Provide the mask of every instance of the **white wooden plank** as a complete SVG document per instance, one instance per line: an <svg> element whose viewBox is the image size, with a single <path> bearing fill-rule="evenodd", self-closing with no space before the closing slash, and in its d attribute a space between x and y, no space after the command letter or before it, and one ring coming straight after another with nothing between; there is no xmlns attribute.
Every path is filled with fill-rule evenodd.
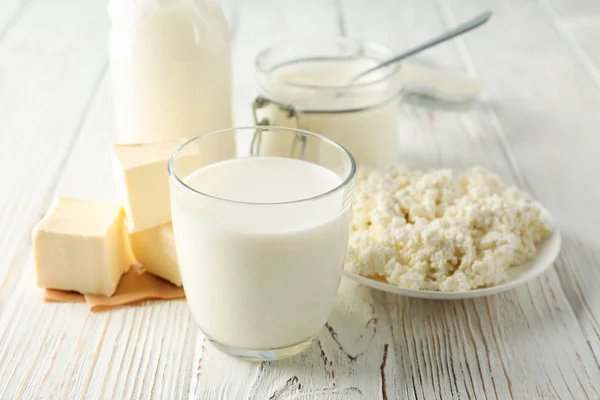
<svg viewBox="0 0 600 400"><path fill-rule="evenodd" d="M342 14L345 18L346 36L383 45L393 50L400 52L421 43L442 32L443 28L440 24L439 15L432 3L416 4L410 1L397 1L377 0L373 2L366 0L340 0ZM456 54L452 44L447 43L433 48L415 57L425 61L432 60L438 65L446 66L450 68L461 68L462 64Z"/></svg>
<svg viewBox="0 0 600 400"><path fill-rule="evenodd" d="M594 0L542 0L545 1L549 1L559 14L571 20L582 20L595 19L600 17L600 3Z"/></svg>
<svg viewBox="0 0 600 400"><path fill-rule="evenodd" d="M544 0L540 2L541 7L550 23L555 29L558 35L565 43L570 50L574 58L579 61L581 65L585 70L590 78L600 90L600 51L595 44L600 37L600 7L598 7L598 12L589 12L594 8L589 4L587 13L575 12L576 8L573 10L565 4L560 3L554 6L549 0Z"/></svg>
<svg viewBox="0 0 600 400"><path fill-rule="evenodd" d="M374 310L370 304L355 296L353 282L343 281L342 289L328 327L320 336L318 342L305 352L293 358L276 362L255 364L241 362L221 354L201 339L197 342L196 352L197 368L192 391L196 398L240 398L261 399L266 398L289 399L352 399L379 398L381 394L380 380L384 354L389 366L383 366L390 381L395 381L395 357L391 348L384 343L385 334L375 335L375 326L380 323L374 319ZM344 295L345 287L350 287L351 291Z"/></svg>
<svg viewBox="0 0 600 400"><path fill-rule="evenodd" d="M183 302L160 303L99 314L89 314L84 305L40 304L38 290L32 286L32 271L27 242L18 249L8 244L15 254L11 262L26 272L11 284L10 298L5 299L0 325L0 398L64 397L111 398L186 398L233 398L325 399L394 398L598 398L599 372L575 316L597 309L585 296L574 314L554 270L526 287L484 300L445 303L402 298L375 292L344 280L328 329L315 346L296 358L274 363L245 363L222 355L203 341ZM402 158L413 165L466 167L476 162L497 171L508 181L528 183L533 192L562 216L582 219L569 225L576 238L594 237L582 215L569 213L574 199L548 196L551 187L536 187L522 161L524 156L546 131L553 138L560 130L545 121L543 132L536 122L524 124L522 114L511 108L499 110L495 103L524 105L538 117L557 109L553 100L545 99L539 104L522 89L530 79L537 94L547 95L558 86L549 73L532 78L536 71L509 59L510 74L523 67L520 87L500 88L509 84L504 73L484 59L492 50L473 38L466 47L450 45L427 57L499 80L488 87L492 100L464 113L430 110L408 105L402 107ZM306 32L306 27L319 26L331 33L341 30L333 4L294 1L276 6L271 2L244 3L236 32L234 64L236 80L236 116L239 124L250 123L249 105L255 91L248 69L255 52L270 35L278 39ZM350 1L343 3L344 27L349 35L375 39L402 48L405 42L395 44L396 37L409 42L440 31L450 17L474 12L476 2L450 3L450 9L416 1L379 3L381 9L368 2ZM105 76L91 102L79 136L61 176L57 191L62 194L90 198L113 198L108 152L113 130L109 89ZM593 266L600 260L595 251L577 247L563 252L569 275L581 267L582 257ZM519 135L505 140L495 132L506 124L527 130L537 141ZM542 30L536 40L547 40L554 52L560 40ZM552 172L563 188L573 177L556 168ZM30 157L42 167L54 147ZM507 157L505 141L526 147ZM497 42L507 58L514 39ZM65 140L55 147L66 156L70 142ZM38 196L52 193L52 185L38 191ZM588 87L584 98L597 104ZM583 146L584 166L592 165ZM569 107L570 115L590 116L582 110L577 114ZM581 146L592 144L585 134ZM503 10L509 22L516 17ZM472 45L479 55L470 58ZM545 149L557 157L549 143ZM559 116L551 122L565 123ZM590 333L583 320L583 333ZM578 230L581 221L587 230ZM37 200L38 207L48 199ZM56 156L53 165L61 164Z"/></svg>
<svg viewBox="0 0 600 400"><path fill-rule="evenodd" d="M251 0L239 3L238 20L233 47L233 79L235 110L235 120L237 125L252 125L253 121L251 105L258 92L254 79L255 75L254 62L258 52L274 44L290 38L298 38L322 35L336 35L339 29L336 9L334 3L329 1L304 1L300 0L268 1Z"/></svg>
<svg viewBox="0 0 600 400"><path fill-rule="evenodd" d="M233 41L235 39L237 27L238 13L239 6L238 8L237 4L238 0L210 0L213 1L217 1L220 5L229 27L230 35Z"/></svg>
<svg viewBox="0 0 600 400"><path fill-rule="evenodd" d="M587 21L590 23L581 23L565 21L559 18L550 9L549 13L553 19L558 32L564 41L566 42L574 56L579 59L589 76L600 90L600 50L597 44L600 40L600 15L592 21Z"/></svg>
<svg viewBox="0 0 600 400"><path fill-rule="evenodd" d="M45 169L37 177L43 185L39 185L37 202L23 212L31 221L18 229L9 227L17 238L23 229L23 245L18 248L11 267L26 271L13 287L18 274L14 275L4 293L14 292L12 297L6 299L6 308L0 319L0 369L5 377L0 388L3 399L18 396L47 398L56 396L97 398L146 395L153 393L162 398L187 398L191 352L196 331L184 302L174 302L91 315L84 305L50 305L41 303L38 289L34 288L31 258L22 255L30 254L29 231L54 192L67 196L98 199L112 199L114 190L108 149L115 137L108 78L105 74L99 90L95 90L75 73L73 87L78 83L81 94L69 93L69 64L61 63L56 66L46 62L50 72L24 70L35 83L50 82L75 97L86 99L92 96L88 107L77 107L75 102L58 103L55 108L68 107L68 111L54 110L37 123L54 126L73 115L75 128L62 134L69 140L60 141L59 132L49 131L55 138L32 131L30 141L38 134L44 139L30 156L31 167ZM55 37L56 41L68 39L69 48L53 48L52 59L75 61L78 69L86 66L78 58L89 58L100 61L100 74L105 63L104 46L106 32L94 32L103 47L85 49L95 52L90 56L74 46L71 38ZM106 19L85 14L88 10L76 8L64 18L77 20L83 18L93 19L91 26L106 27ZM64 174L50 170L43 162L48 157L55 157L56 169L66 165ZM56 11L51 15L68 12L69 4L50 4ZM89 12L104 16L105 3L99 3ZM24 24L30 18L53 27L43 18L35 14L22 20ZM30 41L38 32L28 25L24 32ZM77 37L88 40L86 30L76 25ZM67 163L59 159L68 156L79 129L80 134ZM22 105L20 110L24 118L31 116ZM22 176L15 176L15 182L28 177L25 169ZM42 30L46 41L55 38ZM18 25L10 34L19 35ZM56 148L49 147L44 141L56 144ZM53 190L60 175L58 190ZM25 350L34 343L33 352ZM51 74L57 68L61 75ZM7 135L2 140L15 140ZM23 89L15 87L14 93ZM5 162L16 160L3 158ZM173 322L166 327L165 321Z"/></svg>
<svg viewBox="0 0 600 400"><path fill-rule="evenodd" d="M7 302L7 310L0 321L0 327L6 334L1 335L0 347L3 351L0 364L3 371L13 371L3 389L7 397L19 395L36 396L47 398L59 395L69 398L75 397L102 398L146 397L151 394L157 398L187 398L193 345L197 331L184 302L160 303L91 315L84 305L47 305L40 302L38 290L33 287L32 265L29 259L26 265L24 273L21 278L18 291ZM56 191L49 187L50 192L44 202L48 201L52 192L65 196L109 200L115 198L109 149L114 140L114 126L109 77L105 75L94 93L81 124L81 131L60 176ZM34 358L17 355L30 343L42 343ZM46 330L39 331L49 307L60 317L59 323L48 322ZM20 249L20 254L28 254L30 247L28 243ZM24 326L23 321L25 315L31 316ZM39 340L40 332L46 332L43 340ZM28 306L21 306L24 298Z"/></svg>
<svg viewBox="0 0 600 400"><path fill-rule="evenodd" d="M594 295L600 280L600 247L592 240L596 235L598 214L596 205L600 194L600 188L593 174L598 168L597 148L599 143L597 128L600 123L600 92L594 81L586 72L586 67L556 30L552 20L540 12L536 4L522 4L516 7L495 4L496 18L500 21L511 21L515 28L508 33L501 29L500 24L490 25L486 35L465 37L466 48L473 65L484 77L489 75L487 88L495 104L493 111L500 121L499 133L508 146L505 151L517 161L528 188L555 216L563 229L563 249L556 265L563 289L576 313L580 324L597 359L600 359L600 300ZM450 3L458 18L481 7L484 3L465 0ZM494 55L510 51L521 56L506 57L501 61ZM490 36L496 38L493 51L488 45Z"/></svg>
<svg viewBox="0 0 600 400"><path fill-rule="evenodd" d="M339 337L349 341L348 349L342 350L327 330L320 337L320 342L305 353L292 359L273 363L245 364L219 353L199 337L196 344L195 362L197 366L192 378L191 393L194 398L249 398L253 399L270 398L309 398L314 399L377 398L381 396L380 371L385 345L385 334L376 335L373 343L374 349L352 363L344 351L356 354L364 350L371 342L372 336L365 340L357 340L363 332L364 326L371 318L371 307L361 300L350 297L351 301L338 304L336 316L332 320L333 330L339 325L351 324L349 329L345 327ZM302 37L319 34L334 35L340 31L338 15L334 3L293 1L281 2L253 2L241 3L234 55L234 76L236 92L236 123L240 125L253 123L249 107L257 91L253 81L254 73L252 69L254 57L264 47L287 38ZM387 356L390 360L385 368L389 376L388 381L393 384L396 375L395 358L390 348ZM361 314L357 316L348 314L348 308L357 309Z"/></svg>
<svg viewBox="0 0 600 400"><path fill-rule="evenodd" d="M9 376L4 383L4 399L18 395L49 397L59 394L65 397L109 398L144 397L153 392L158 398L186 398L196 331L185 302L154 303L103 313L91 314L85 305L51 305L41 303L39 290L34 287L32 260L28 257L25 269L12 296L8 300L0 321L0 370L3 376ZM109 152L110 145L114 140L111 95L106 75L90 106L79 136L58 183L56 194L93 199L112 199L114 191ZM35 344L31 352L24 351L30 343Z"/></svg>
<svg viewBox="0 0 600 400"><path fill-rule="evenodd" d="M527 398L569 396L571 391L577 396L594 396L598 388L590 389L600 378L597 366L589 350L555 272L551 271L545 277L521 289L485 300L464 301L464 312L452 302L445 310L417 299L410 302L412 330L409 335L413 340L402 347L408 354L413 371L412 380L417 383L417 397L440 393L442 398L450 397L459 386L452 384L453 376L468 376L468 382L463 389L475 396L485 393L492 397ZM497 123L488 104L484 103L464 112L419 109L405 105L401 143L408 143L409 151L403 158L418 165L464 168L478 164L496 171L507 181L519 183L521 178L505 154L502 138L496 136ZM365 3L349 1L344 4L348 33L352 34L355 26L358 37L392 37L391 32L408 41L412 36L428 37L469 17L486 8L497 9L497 2L475 2L452 21L440 20L446 10L421 2L386 2L385 12L375 12ZM457 349L458 360L464 354L464 364L448 360L446 371L438 365L440 354L430 352L426 343L433 343L438 332L432 329L428 317L438 325L457 326L468 347ZM498 16L493 17L499 31L495 36L485 35L487 27L466 37L486 44L488 64L502 65L501 60L514 58L508 45L499 52L496 47L506 26L515 22L508 18L498 25ZM468 72L474 72L465 58L460 45L449 44L447 48L453 51L454 55L426 53L429 58L444 57L440 64L461 63ZM497 67L484 77L507 90L514 89L516 85L498 81L510 78ZM405 314L391 312L392 326L411 327L402 318ZM425 137L414 146L413 135L402 135L406 131L416 128ZM534 377L535 386L522 381L520 373ZM539 79L541 84L554 78L549 71ZM365 22L365 18L379 21L376 30ZM427 332L422 343L414 341L419 332ZM545 351L533 358L531 350L534 346ZM555 39L549 47L561 44L554 36L544 36L545 40ZM520 322L524 319L531 328L523 332ZM518 113L503 116L514 120ZM391 310L400 306L388 301ZM526 88L524 80L516 90ZM556 360L568 360L568 364L559 364ZM501 104L510 105L511 97ZM448 314L456 316L444 322ZM539 70L530 70L532 74L540 74ZM450 337L449 342L461 339ZM410 155L416 151L419 157ZM554 329L557 323L562 328Z"/></svg>
<svg viewBox="0 0 600 400"><path fill-rule="evenodd" d="M7 35L10 30L16 23L24 14L26 10L26 6L32 1L30 0L4 0L0 5L0 41Z"/></svg>
<svg viewBox="0 0 600 400"><path fill-rule="evenodd" d="M49 192L56 183L63 162L80 128L82 114L89 103L89 99L106 67L105 42L107 24L104 18L95 17L104 13L105 3L101 1L77 2L54 0L29 3L0 41L0 146L1 150L0 163L2 186L0 193L0 228L11 235L0 235L0 253L4 255L0 261L0 301L9 293L20 270L29 240L29 232L47 206Z"/></svg>
<svg viewBox="0 0 600 400"><path fill-rule="evenodd" d="M390 323L400 331L400 336L395 336L397 351L407 355L412 373L409 382L416 382L422 396L437 392L452 397L454 376L461 376L468 381L464 390L475 395L482 393L503 398L512 392L515 398L550 397L557 390L561 396L567 395L571 384L577 387L580 376L588 376L586 385L590 386L599 378L597 368L577 323L576 317L563 293L555 272L551 271L544 278L529 285L527 289L519 289L487 300L465 301L465 308L457 307L457 302L441 308L439 303L414 300L406 305L403 299L385 298L390 312ZM476 110L462 115L448 112L421 110L421 132L435 136L438 145L436 154L431 154L430 164L463 168L476 164L501 172L505 180L512 181L508 166L497 146L492 152L495 143L481 137L482 133L494 128ZM433 350L424 343L436 341L436 337L447 330L432 329L432 326L453 326L459 330L448 336L447 342L457 341L457 345L445 361L447 369L436 370L444 361L443 354ZM531 376L540 387L531 392L529 383L520 380L520 374ZM560 364L556 360L568 360L567 364ZM559 383L553 382L554 377L560 377ZM419 332L423 332L422 339L418 340ZM520 321L527 321L525 327ZM582 359L575 354L582 354ZM406 320L412 321L408 326Z"/></svg>

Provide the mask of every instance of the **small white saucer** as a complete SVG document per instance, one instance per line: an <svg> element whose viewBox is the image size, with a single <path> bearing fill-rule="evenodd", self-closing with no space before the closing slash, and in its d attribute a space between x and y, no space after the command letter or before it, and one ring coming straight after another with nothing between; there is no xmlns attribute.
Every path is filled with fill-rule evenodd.
<svg viewBox="0 0 600 400"><path fill-rule="evenodd" d="M558 228L554 225L552 234L539 247L535 258L529 263L519 266L512 267L508 271L508 280L502 284L492 287L460 292L445 292L409 289L395 286L385 282L361 276L346 270L343 271L344 276L366 286L379 290L417 298L445 300L451 300L471 298L491 295L506 291L522 285L537 277L552 265L559 253L561 245L561 236Z"/></svg>

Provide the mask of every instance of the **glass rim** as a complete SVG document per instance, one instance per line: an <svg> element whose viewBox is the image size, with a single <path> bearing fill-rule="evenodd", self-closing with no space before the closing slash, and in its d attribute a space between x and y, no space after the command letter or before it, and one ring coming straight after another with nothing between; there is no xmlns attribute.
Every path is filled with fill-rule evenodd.
<svg viewBox="0 0 600 400"><path fill-rule="evenodd" d="M276 69L282 66L288 65L307 60L327 60L334 59L334 54L329 58L325 56L320 56L308 57L294 59L281 63L270 69L266 69L264 58L277 49L283 46L292 45L296 43L306 43L316 39L320 42L327 41L334 43L352 43L357 45L362 49L370 49L388 56L380 61L393 57L395 53L390 49L382 45L341 36L320 37L310 36L305 38L282 40L260 51L255 58L255 66L257 73L265 75L271 74ZM343 85L323 85L298 83L287 79L282 79L281 82L292 87L307 89L328 91L330 90L339 91L345 89L362 88L378 84L390 79L398 74L401 68L401 62L397 62L387 67L388 71L384 75L373 80Z"/></svg>
<svg viewBox="0 0 600 400"><path fill-rule="evenodd" d="M356 162L352 154L344 147L338 143L324 136L306 130L268 125L261 125L259 126L245 126L223 129L202 134L188 140L179 146L172 154L169 158L167 166L168 172L168 176L181 188L194 194L210 198L217 200L236 204L253 205L258 206L281 205L300 203L316 200L328 197L348 186L353 180L356 174L357 167ZM228 132L235 132L239 130L247 130L249 129L253 130L262 129L266 130L273 129L294 132L314 137L342 151L350 161L351 168L348 174L342 181L342 182L331 189L318 195L300 199L281 202L251 202L228 199L212 195L195 189L184 182L174 170L173 164L180 154L182 150L192 143L205 137ZM247 157L235 157L231 159L246 158ZM217 160L215 163L221 162Z"/></svg>

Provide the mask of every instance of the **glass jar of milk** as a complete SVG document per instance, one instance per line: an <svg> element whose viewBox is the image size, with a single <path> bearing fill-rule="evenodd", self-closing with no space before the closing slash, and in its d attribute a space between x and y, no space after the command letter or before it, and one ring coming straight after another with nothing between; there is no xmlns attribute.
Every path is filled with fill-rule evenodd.
<svg viewBox="0 0 600 400"><path fill-rule="evenodd" d="M201 0L110 0L108 9L112 24L109 40L109 54L117 132L117 143L141 143L194 137L202 133L232 127L230 59L230 49L228 29L218 2Z"/></svg>
<svg viewBox="0 0 600 400"><path fill-rule="evenodd" d="M261 92L253 105L256 124L300 128L323 135L341 144L353 154L357 163L379 167L397 163L398 147L398 123L400 82L398 64L384 68L367 75L353 84L348 84L353 76L392 56L392 52L386 48L345 38L330 39L317 38L283 42L261 52L256 58L257 80ZM263 152L278 151L282 148L292 148L295 144L285 142L281 136L264 133L254 139L255 144Z"/></svg>

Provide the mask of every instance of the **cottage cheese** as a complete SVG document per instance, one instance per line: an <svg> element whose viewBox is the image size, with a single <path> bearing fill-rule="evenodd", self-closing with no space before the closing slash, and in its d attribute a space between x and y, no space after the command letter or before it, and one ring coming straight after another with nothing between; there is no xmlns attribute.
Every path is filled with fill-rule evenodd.
<svg viewBox="0 0 600 400"><path fill-rule="evenodd" d="M390 284L411 289L446 291L463 291L496 285L506 280L508 268L533 260L537 246L551 233L550 223L542 218L540 207L515 187L506 187L496 175L479 167L474 168L457 177L449 170L415 171L397 165L384 170L358 168L353 209L353 222L346 264L346 269L364 276L385 278Z"/></svg>

